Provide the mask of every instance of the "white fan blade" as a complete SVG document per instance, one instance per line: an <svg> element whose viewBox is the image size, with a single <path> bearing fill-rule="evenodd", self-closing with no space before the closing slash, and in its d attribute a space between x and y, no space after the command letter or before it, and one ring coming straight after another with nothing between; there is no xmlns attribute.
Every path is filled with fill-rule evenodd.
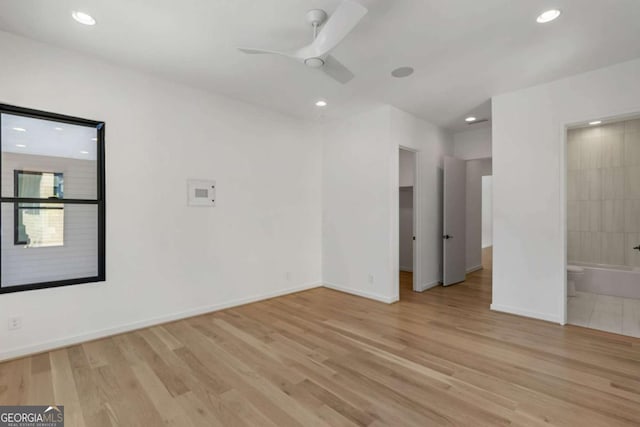
<svg viewBox="0 0 640 427"><path fill-rule="evenodd" d="M237 49L247 54L274 54L289 57L295 57L289 52L284 52L264 49L250 48L239 48Z"/></svg>
<svg viewBox="0 0 640 427"><path fill-rule="evenodd" d="M341 63L333 56L330 55L325 58L325 65L320 69L329 76L340 83L344 84L348 82L354 78L354 74Z"/></svg>
<svg viewBox="0 0 640 427"><path fill-rule="evenodd" d="M333 13L316 38L310 45L297 51L294 56L300 58L322 57L326 55L340 43L356 26L368 11L364 6L352 0L344 0Z"/></svg>

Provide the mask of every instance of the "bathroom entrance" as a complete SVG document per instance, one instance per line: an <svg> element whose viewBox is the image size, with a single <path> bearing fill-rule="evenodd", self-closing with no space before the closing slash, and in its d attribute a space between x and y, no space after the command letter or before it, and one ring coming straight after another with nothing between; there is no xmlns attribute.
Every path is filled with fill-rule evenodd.
<svg viewBox="0 0 640 427"><path fill-rule="evenodd" d="M567 322L571 324L621 334L640 337L640 117L632 117L619 120L595 120L567 129Z"/></svg>

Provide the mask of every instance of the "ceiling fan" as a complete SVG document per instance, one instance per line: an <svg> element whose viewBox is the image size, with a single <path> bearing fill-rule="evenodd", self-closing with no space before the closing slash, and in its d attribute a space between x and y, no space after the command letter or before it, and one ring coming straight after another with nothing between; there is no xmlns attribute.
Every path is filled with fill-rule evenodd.
<svg viewBox="0 0 640 427"><path fill-rule="evenodd" d="M314 9L307 12L306 18L313 28L313 40L311 44L296 50L288 51L279 51L255 48L238 48L243 52L249 54L274 54L284 56L301 62L311 68L318 68L335 80L343 84L353 79L354 74L329 53L352 31L368 11L364 6L352 0L344 0L329 18L326 12L320 9Z"/></svg>

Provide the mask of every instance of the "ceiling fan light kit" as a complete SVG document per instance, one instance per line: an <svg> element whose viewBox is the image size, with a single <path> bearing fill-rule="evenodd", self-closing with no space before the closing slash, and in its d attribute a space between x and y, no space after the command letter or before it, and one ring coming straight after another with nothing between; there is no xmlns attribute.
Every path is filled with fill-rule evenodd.
<svg viewBox="0 0 640 427"><path fill-rule="evenodd" d="M365 7L353 0L344 0L330 17L322 9L311 9L306 14L306 20L313 28L313 40L311 44L294 51L280 51L256 48L239 48L239 50L247 54L274 54L284 56L298 61L311 68L316 68L321 70L330 77L343 84L353 79L354 74L334 57L329 54L358 24L368 11Z"/></svg>
<svg viewBox="0 0 640 427"><path fill-rule="evenodd" d="M309 59L305 59L305 65L306 65L312 68L319 68L323 66L324 66L325 62L323 59L319 58L307 58Z"/></svg>

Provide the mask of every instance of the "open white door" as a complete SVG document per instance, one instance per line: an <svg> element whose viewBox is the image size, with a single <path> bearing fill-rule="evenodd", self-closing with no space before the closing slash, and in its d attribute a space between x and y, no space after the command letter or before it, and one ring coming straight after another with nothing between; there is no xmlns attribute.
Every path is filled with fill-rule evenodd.
<svg viewBox="0 0 640 427"><path fill-rule="evenodd" d="M443 223L443 285L446 286L464 281L466 274L465 260L466 256L466 162L447 155L444 160Z"/></svg>

